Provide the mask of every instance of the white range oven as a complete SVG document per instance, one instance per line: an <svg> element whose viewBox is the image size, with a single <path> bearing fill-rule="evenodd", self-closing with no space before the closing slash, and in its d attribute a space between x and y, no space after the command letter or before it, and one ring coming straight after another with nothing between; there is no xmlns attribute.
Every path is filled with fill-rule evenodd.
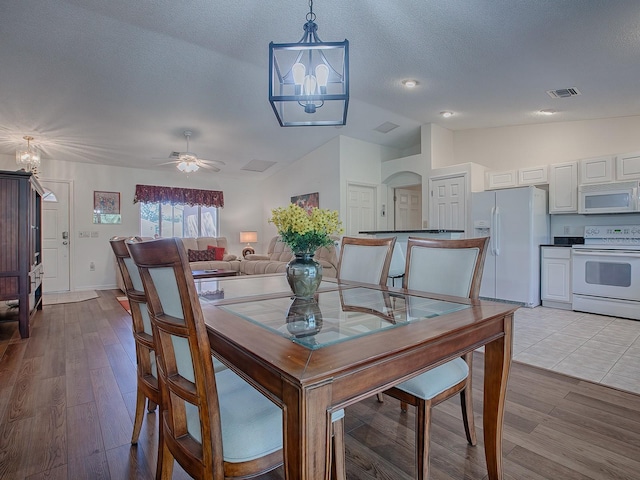
<svg viewBox="0 0 640 480"><path fill-rule="evenodd" d="M593 226L585 227L585 245L573 245L572 250L572 270L573 310L640 320L640 225L629 225L625 226Z"/></svg>

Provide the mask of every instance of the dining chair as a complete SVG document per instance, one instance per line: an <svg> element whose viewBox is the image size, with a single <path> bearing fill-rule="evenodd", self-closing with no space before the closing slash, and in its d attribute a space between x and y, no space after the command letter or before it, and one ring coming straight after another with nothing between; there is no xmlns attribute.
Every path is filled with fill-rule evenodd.
<svg viewBox="0 0 640 480"><path fill-rule="evenodd" d="M451 240L408 237L405 275L403 281L403 288L431 293L471 298L478 298L489 237ZM382 392L401 401L402 410L406 412L408 403L416 407L416 456L417 476L418 480L427 480L429 475L429 453L431 414L431 408L460 392L463 422L468 443L473 446L477 441L474 420L471 379L472 359L473 352L468 352L462 357L446 362L392 388Z"/></svg>
<svg viewBox="0 0 640 480"><path fill-rule="evenodd" d="M337 279L362 283L371 283L383 286L387 283L391 261L397 237L379 238L355 237L342 236ZM384 401L382 395L378 393L377 397L380 402Z"/></svg>
<svg viewBox="0 0 640 480"><path fill-rule="evenodd" d="M161 409L163 461L156 478L171 479L174 458L190 476L198 479L249 478L271 471L283 463L283 418L281 409L230 369L215 372L206 328L186 252L179 238L167 238L146 242L126 242L130 254L139 269L147 299L159 355L158 370L162 395ZM334 413L334 429L332 474L339 480L345 479L344 465L343 424L344 410Z"/></svg>
<svg viewBox="0 0 640 480"><path fill-rule="evenodd" d="M112 237L110 241L123 282L131 313L133 335L135 343L137 370L137 388L136 407L131 444L137 444L138 439L142 424L146 402L148 412L153 412L161 401L156 364L155 345L150 318L147 309L147 302L141 278L137 267L131 258L125 242L126 240L137 241L128 237Z"/></svg>
<svg viewBox="0 0 640 480"><path fill-rule="evenodd" d="M382 285L386 285L396 237L380 238L348 237L342 237L337 279L342 280Z"/></svg>

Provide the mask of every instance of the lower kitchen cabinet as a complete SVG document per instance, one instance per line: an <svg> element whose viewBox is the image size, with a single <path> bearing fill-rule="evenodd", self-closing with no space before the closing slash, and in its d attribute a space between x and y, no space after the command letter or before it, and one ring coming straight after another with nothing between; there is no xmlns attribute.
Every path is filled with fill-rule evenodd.
<svg viewBox="0 0 640 480"><path fill-rule="evenodd" d="M572 310L571 262L571 257L572 249L569 247L560 247L546 246L542 248L541 257L542 261L541 270L541 294L542 306Z"/></svg>

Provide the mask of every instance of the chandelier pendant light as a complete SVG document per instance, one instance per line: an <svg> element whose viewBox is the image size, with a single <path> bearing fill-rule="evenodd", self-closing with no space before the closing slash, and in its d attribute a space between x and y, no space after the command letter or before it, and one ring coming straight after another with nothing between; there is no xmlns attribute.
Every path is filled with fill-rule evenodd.
<svg viewBox="0 0 640 480"><path fill-rule="evenodd" d="M281 126L333 126L346 124L349 97L348 40L341 42L322 42L317 34L316 16L313 12L313 0L309 0L309 12L306 17L307 21L304 27L304 34L299 42L276 44L271 42L269 46L269 67L270 73L269 90L269 100Z"/></svg>
<svg viewBox="0 0 640 480"><path fill-rule="evenodd" d="M31 136L24 136L23 139L27 141L27 145L26 149L22 150L18 149L16 152L16 162L18 166L24 168L25 171L30 172L37 174L37 170L41 163L40 154L36 148L30 145L30 142L35 139Z"/></svg>

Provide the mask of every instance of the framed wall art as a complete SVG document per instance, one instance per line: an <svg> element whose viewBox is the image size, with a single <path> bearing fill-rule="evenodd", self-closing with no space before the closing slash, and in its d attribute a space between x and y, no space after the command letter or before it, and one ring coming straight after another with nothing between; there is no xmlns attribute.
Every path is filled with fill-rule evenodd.
<svg viewBox="0 0 640 480"><path fill-rule="evenodd" d="M319 192L314 193L310 193L291 197L291 203L295 204L303 208L309 212L313 207L319 208Z"/></svg>
<svg viewBox="0 0 640 480"><path fill-rule="evenodd" d="M93 221L94 224L121 224L120 203L120 192L94 191L94 198Z"/></svg>

